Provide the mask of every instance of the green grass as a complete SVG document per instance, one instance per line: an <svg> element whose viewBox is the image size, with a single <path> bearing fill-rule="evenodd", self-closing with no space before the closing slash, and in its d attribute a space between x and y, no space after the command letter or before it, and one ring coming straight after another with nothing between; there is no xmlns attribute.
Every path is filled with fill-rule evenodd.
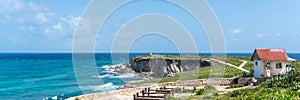
<svg viewBox="0 0 300 100"><path fill-rule="evenodd" d="M250 70L254 70L254 68L253 64L248 62L249 63L245 64L243 68L250 71Z"/></svg>
<svg viewBox="0 0 300 100"><path fill-rule="evenodd" d="M300 94L299 92L287 89L277 88L265 88L259 87L259 88L244 90L236 90L232 92L229 92L225 94L217 96L212 99L217 100L250 100L248 99L255 100L299 100L300 98Z"/></svg>
<svg viewBox="0 0 300 100"><path fill-rule="evenodd" d="M232 63L230 64L237 63L233 65L240 66L237 64L242 64L240 63L233 62L236 60L244 60L248 62L248 63L245 64L243 68L247 70L249 70L249 71L254 69L253 62L252 62L250 57L228 57L229 61L228 59L228 63Z"/></svg>
<svg viewBox="0 0 300 100"><path fill-rule="evenodd" d="M240 70L230 66L225 66L225 67L220 65L218 66L216 66L208 67L200 69L198 77L198 79L211 78L229 78L234 77L241 76L243 71ZM213 68L213 69L211 72L211 68ZM225 72L224 70L225 68ZM222 72L224 73L221 73Z"/></svg>
<svg viewBox="0 0 300 100"><path fill-rule="evenodd" d="M215 62L212 62L217 64L212 64L215 66L206 67L189 71L184 72L176 74L175 76L171 77L161 78L157 78L149 80L142 81L140 82L134 83L132 84L141 85L151 83L160 83L171 82L175 82L179 80L181 81L190 80L200 79L215 78L229 78L241 76L243 73L244 72L240 70L230 66L226 66ZM236 57L230 57L230 59L239 59ZM249 59L247 58L241 58L244 59ZM204 58L208 58L210 57L206 57ZM179 56L174 56L177 57ZM221 73L222 72L224 73Z"/></svg>
<svg viewBox="0 0 300 100"><path fill-rule="evenodd" d="M234 77L241 76L243 72L242 71L237 69L233 67L227 66L223 67L219 65L219 66L206 67L189 71L184 72L176 74L176 75L172 77L158 78L153 79L149 80L142 81L140 82L134 83L132 84L141 85L149 83L160 83L171 82L175 82L179 80L181 81L192 80L199 79L216 78L229 78ZM211 68L214 68L213 72L211 75ZM223 74L219 73L222 72L221 71L225 73ZM225 69L225 72L224 70Z"/></svg>

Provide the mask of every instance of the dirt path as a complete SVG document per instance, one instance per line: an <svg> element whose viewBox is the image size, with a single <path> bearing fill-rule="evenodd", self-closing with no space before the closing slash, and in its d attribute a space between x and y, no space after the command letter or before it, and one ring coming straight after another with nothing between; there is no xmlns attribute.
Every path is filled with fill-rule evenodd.
<svg viewBox="0 0 300 100"><path fill-rule="evenodd" d="M248 62L244 60L243 60L238 60L244 62L238 67L243 68Z"/></svg>
<svg viewBox="0 0 300 100"><path fill-rule="evenodd" d="M246 72L250 72L242 67L248 62L244 60L239 60L243 62L240 66L237 66L223 61L211 58L211 60L215 61L219 63L227 65L238 69Z"/></svg>

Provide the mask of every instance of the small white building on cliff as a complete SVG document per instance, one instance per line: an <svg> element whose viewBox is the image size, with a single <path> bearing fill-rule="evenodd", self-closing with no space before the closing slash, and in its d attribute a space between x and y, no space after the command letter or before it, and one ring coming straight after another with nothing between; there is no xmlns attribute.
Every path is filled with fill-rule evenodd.
<svg viewBox="0 0 300 100"><path fill-rule="evenodd" d="M271 77L275 75L286 74L291 69L290 66L289 62L294 61L296 60L287 56L285 49L255 49L255 50L251 58L252 62L253 60L254 68L254 76L255 78L264 77Z"/></svg>

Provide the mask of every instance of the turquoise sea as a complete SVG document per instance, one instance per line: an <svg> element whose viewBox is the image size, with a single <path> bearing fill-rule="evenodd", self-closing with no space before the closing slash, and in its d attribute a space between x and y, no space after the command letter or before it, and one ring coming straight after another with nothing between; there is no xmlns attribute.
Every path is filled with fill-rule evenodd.
<svg viewBox="0 0 300 100"><path fill-rule="evenodd" d="M41 53L43 54L35 53L2 53L0 56L0 100L38 100L45 99L66 98L82 94L79 88L75 78L73 66L72 61L72 53ZM87 86L82 88L92 92L100 92L114 90L120 86L121 86L127 83L123 81L119 78L127 78L128 80L137 81L144 79L133 75L126 75L117 77L112 75L115 74L106 68L108 68L107 66L113 64L110 53L95 53L96 65L97 69L99 73L99 76L94 76L95 80L102 78L104 83L99 86ZM131 53L128 58L124 58L114 59L114 64L118 63L120 64L129 61L131 57L140 55L144 55L147 53ZM252 53L228 53L227 56L246 56L250 57ZM290 57L300 60L300 54L289 54ZM211 55L208 53L201 53L200 56ZM179 55L176 53L171 53L167 55Z"/></svg>

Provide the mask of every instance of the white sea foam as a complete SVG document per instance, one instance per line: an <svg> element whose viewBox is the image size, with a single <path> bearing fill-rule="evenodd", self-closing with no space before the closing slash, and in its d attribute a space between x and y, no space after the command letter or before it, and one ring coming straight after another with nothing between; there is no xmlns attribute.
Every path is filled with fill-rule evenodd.
<svg viewBox="0 0 300 100"><path fill-rule="evenodd" d="M114 76L114 77L121 78L132 78L138 76L133 73L125 73L127 74L122 74L118 76Z"/></svg>
<svg viewBox="0 0 300 100"><path fill-rule="evenodd" d="M141 80L131 81L127 83L134 83L144 81L144 79Z"/></svg>
<svg viewBox="0 0 300 100"><path fill-rule="evenodd" d="M103 71L107 71L114 72L116 67L124 65L122 64L116 64L114 65L105 65L101 67L100 68L99 70Z"/></svg>
<svg viewBox="0 0 300 100"><path fill-rule="evenodd" d="M99 91L108 91L113 90L119 87L117 86L110 82L110 83L105 84L97 86L82 86L82 89L86 90Z"/></svg>
<svg viewBox="0 0 300 100"><path fill-rule="evenodd" d="M111 77L113 75L109 74L104 74L106 75L96 76L90 76L96 78L100 78Z"/></svg>
<svg viewBox="0 0 300 100"><path fill-rule="evenodd" d="M52 99L57 100L58 98L59 97L56 96L52 97Z"/></svg>

